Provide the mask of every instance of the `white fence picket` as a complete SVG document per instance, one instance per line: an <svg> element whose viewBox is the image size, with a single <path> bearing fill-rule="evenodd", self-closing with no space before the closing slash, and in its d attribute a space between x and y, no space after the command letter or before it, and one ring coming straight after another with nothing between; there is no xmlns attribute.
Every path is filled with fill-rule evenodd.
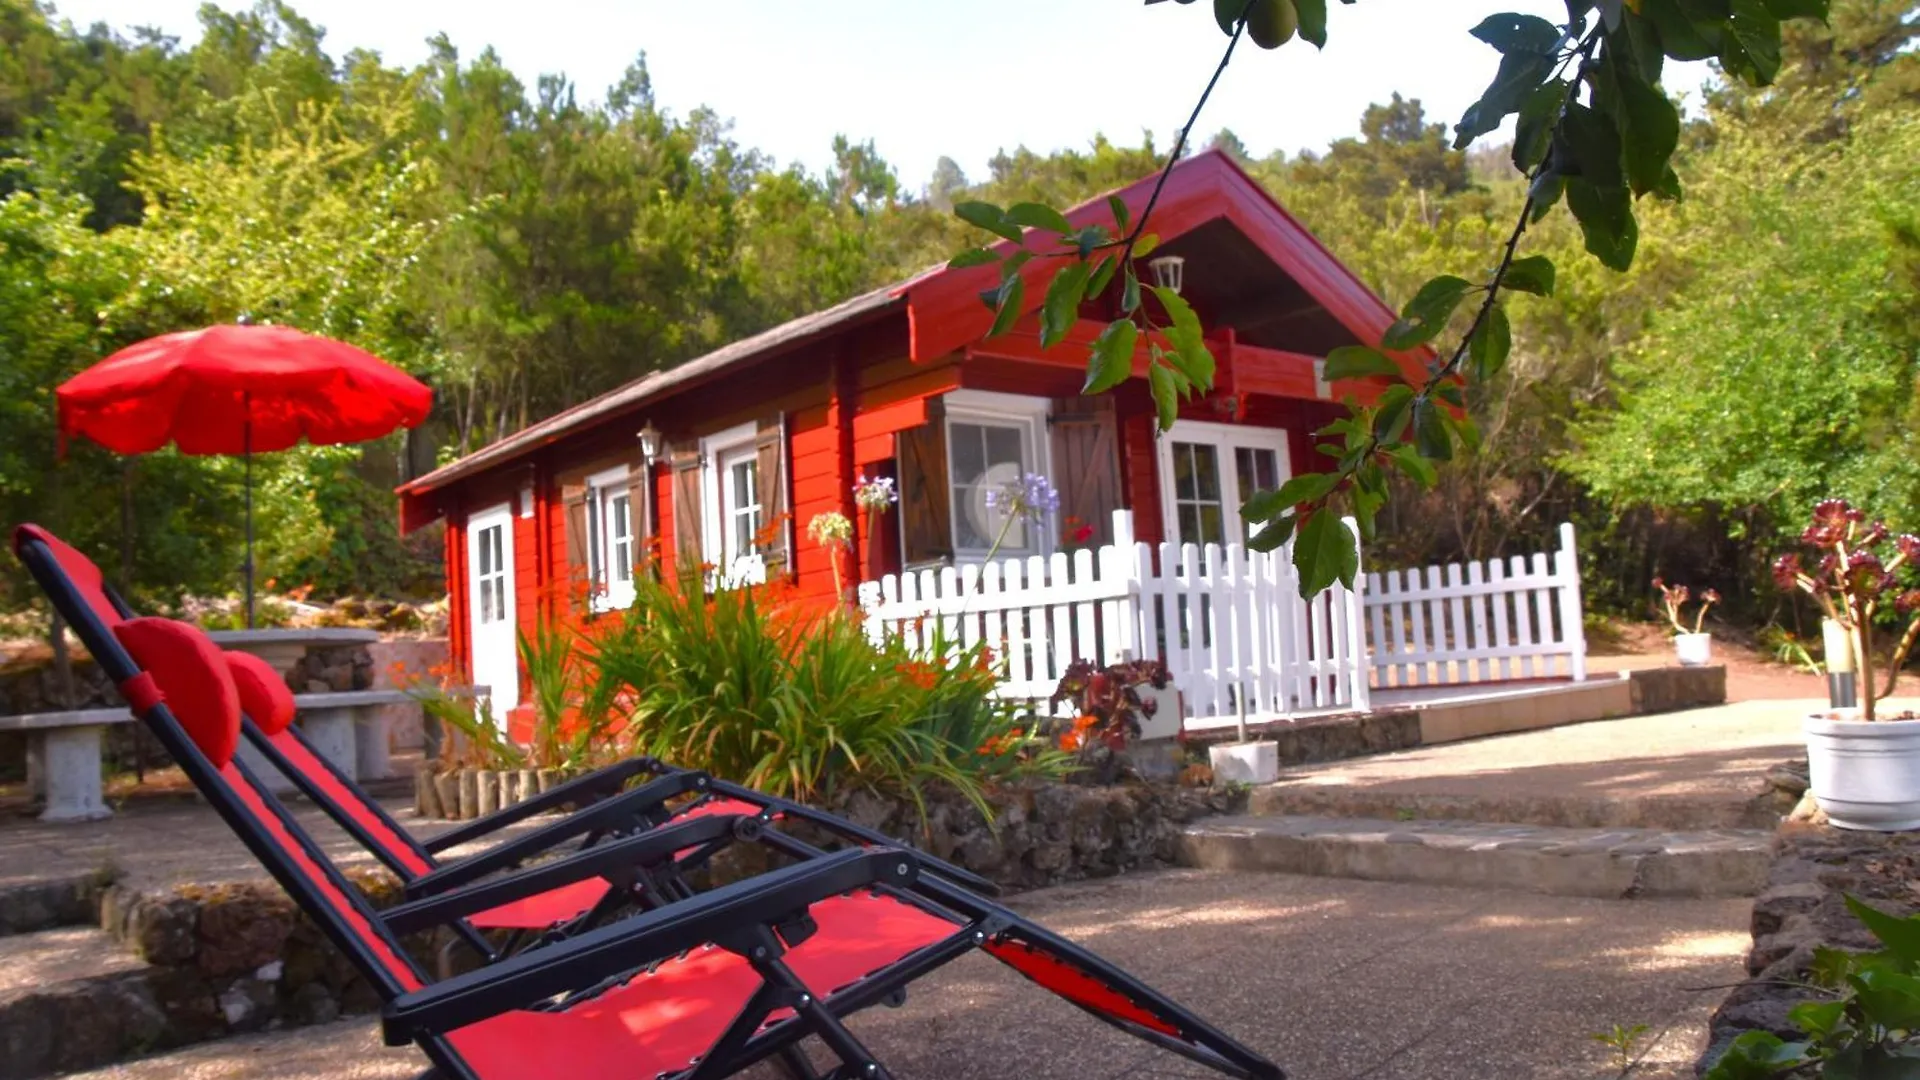
<svg viewBox="0 0 1920 1080"><path fill-rule="evenodd" d="M1131 656L1162 660L1180 689L1188 728L1232 725L1243 696L1250 719L1269 720L1329 709L1366 709L1371 689L1547 677L1584 678L1585 666L1576 552L1572 526L1561 526L1559 550L1500 560L1361 574L1353 591L1339 585L1302 602L1290 550L1256 553L1241 546L1136 543L1130 514L1121 510L1114 517L1115 543L1098 549L934 570L863 583L858 594L874 635L896 634L915 652L983 643L1003 665L1002 696L1044 702L1069 662L1083 658L1112 663Z"/></svg>

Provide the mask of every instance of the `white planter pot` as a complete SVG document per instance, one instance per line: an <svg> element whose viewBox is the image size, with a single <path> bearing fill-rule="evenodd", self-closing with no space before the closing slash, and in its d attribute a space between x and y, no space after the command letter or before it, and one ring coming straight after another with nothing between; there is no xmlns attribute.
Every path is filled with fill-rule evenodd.
<svg viewBox="0 0 1920 1080"><path fill-rule="evenodd" d="M1892 720L1869 722L1812 714L1804 719L1803 728L1808 743L1811 792L1834 827L1889 832L1920 828L1920 720Z"/></svg>
<svg viewBox="0 0 1920 1080"><path fill-rule="evenodd" d="M1270 742L1249 742L1245 743L1216 744L1209 747L1209 756L1215 784L1234 782L1253 784L1263 784L1275 782L1278 773L1277 744Z"/></svg>
<svg viewBox="0 0 1920 1080"><path fill-rule="evenodd" d="M1711 663L1711 647L1712 637L1710 633L1677 634L1674 640L1678 663L1683 666L1705 666Z"/></svg>
<svg viewBox="0 0 1920 1080"><path fill-rule="evenodd" d="M1156 689L1149 683L1138 684L1133 688L1143 703L1155 702L1153 715L1142 718L1140 739L1144 741L1172 739L1178 737L1181 727L1181 703L1177 690L1170 681L1164 688Z"/></svg>

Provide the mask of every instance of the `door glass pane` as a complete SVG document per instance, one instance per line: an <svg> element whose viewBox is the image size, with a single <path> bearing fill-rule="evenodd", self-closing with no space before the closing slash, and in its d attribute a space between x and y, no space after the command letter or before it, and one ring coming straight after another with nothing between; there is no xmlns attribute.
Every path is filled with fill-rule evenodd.
<svg viewBox="0 0 1920 1080"><path fill-rule="evenodd" d="M1181 543L1225 543L1218 447L1207 444L1175 442L1171 449L1173 463L1175 514Z"/></svg>
<svg viewBox="0 0 1920 1080"><path fill-rule="evenodd" d="M1239 485L1239 496L1243 501L1259 490L1271 490L1278 487L1277 454L1272 449L1240 447L1235 450L1236 464L1236 475Z"/></svg>

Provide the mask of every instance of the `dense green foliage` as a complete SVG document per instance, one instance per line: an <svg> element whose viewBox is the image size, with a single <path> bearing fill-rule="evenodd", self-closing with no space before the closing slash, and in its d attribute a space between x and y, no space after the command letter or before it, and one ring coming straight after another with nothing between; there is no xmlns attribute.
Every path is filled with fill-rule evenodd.
<svg viewBox="0 0 1920 1080"><path fill-rule="evenodd" d="M642 576L632 608L593 630L593 664L637 714L634 749L769 791L808 800L854 786L883 787L916 795L922 782L942 781L977 799L982 781L1060 771L1064 764L1056 753L1019 753L1021 709L992 697L999 676L978 648L933 651L940 660L920 659L896 636L876 645L858 620L840 610L802 604L763 587L706 591Z"/></svg>
<svg viewBox="0 0 1920 1080"><path fill-rule="evenodd" d="M239 462L162 454L127 461L82 445L56 464L51 387L115 348L153 333L236 317L286 322L353 340L430 381L439 405L424 433L358 450L299 450L264 458L257 470L265 577L317 586L315 595L438 588L437 538L394 536L391 483L640 374L938 262L980 235L950 212L964 202L1069 204L1152 173L1166 147L1095 139L1082 151L1006 151L978 178L946 160L923 192L905 190L871 143L843 137L824 176L782 166L733 141L723 117L661 111L641 62L590 106L559 76L525 87L490 53L462 58L443 40L425 65L402 71L363 53L330 53L315 29L282 3L228 15L208 8L199 44L70 27L27 0L0 0L0 520L40 519L70 535L152 602L237 585ZM1569 214L1550 215L1528 230L1525 250L1557 265L1552 297L1505 294L1512 355L1466 399L1482 442L1456 451L1433 489L1395 480L1367 558L1376 565L1483 555L1542 542L1561 519L1582 525L1596 601L1644 607L1654 573L1717 586L1749 614L1779 529L1829 488L1872 501L1899 521L1920 518L1909 434L1915 340L1916 115L1920 98L1914 0L1835 0L1829 27L1790 21L1773 89L1721 84L1681 130L1674 162L1686 199L1639 202L1635 267L1618 275L1585 254L1589 239ZM1527 193L1506 148L1454 149L1452 133L1399 96L1368 110L1357 136L1314 152L1252 159L1230 131L1214 137L1396 308L1434 276L1492 266ZM0 608L25 597L13 568L0 574ZM1251 50L1235 63L1285 62Z"/></svg>

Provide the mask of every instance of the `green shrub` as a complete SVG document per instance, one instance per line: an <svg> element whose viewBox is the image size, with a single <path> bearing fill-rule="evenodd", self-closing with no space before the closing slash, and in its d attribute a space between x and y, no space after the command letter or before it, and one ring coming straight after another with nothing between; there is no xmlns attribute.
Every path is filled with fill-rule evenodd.
<svg viewBox="0 0 1920 1080"><path fill-rule="evenodd" d="M946 782L980 803L983 782L1062 771L1060 754L1029 749L1019 709L992 696L997 679L983 649L935 649L941 663L918 659L897 642L874 643L851 612L808 605L775 588L731 589L712 594L671 582L641 581L633 607L595 630L595 662L614 691L628 695L635 710L633 749L774 793L811 801L860 785L917 795L921 783Z"/></svg>

